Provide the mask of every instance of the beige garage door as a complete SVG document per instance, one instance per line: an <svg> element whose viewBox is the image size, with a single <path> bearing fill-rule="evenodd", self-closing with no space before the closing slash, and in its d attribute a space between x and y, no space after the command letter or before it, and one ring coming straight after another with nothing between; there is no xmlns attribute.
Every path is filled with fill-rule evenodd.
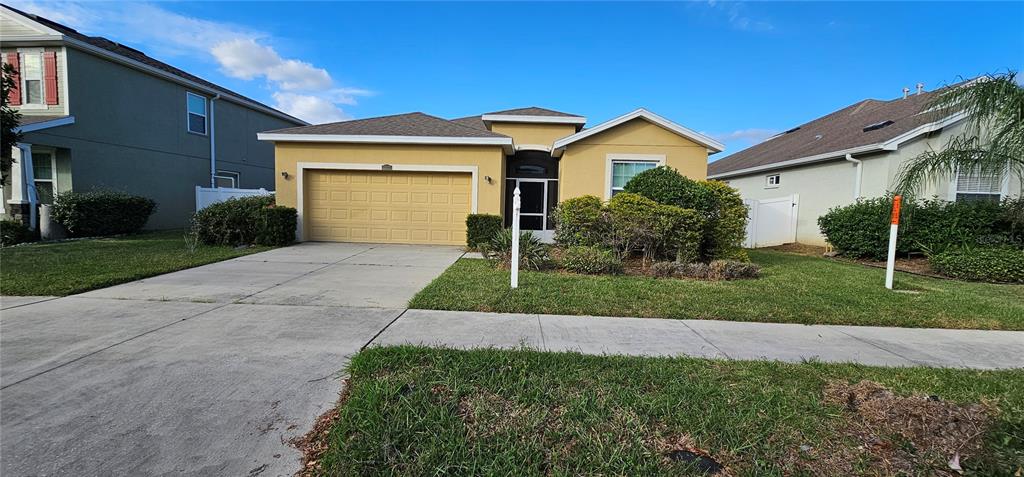
<svg viewBox="0 0 1024 477"><path fill-rule="evenodd" d="M327 170L312 170L305 173L306 202L304 218L309 240L324 241L464 245L466 237L465 220L471 209L471 175L466 173Z"/></svg>

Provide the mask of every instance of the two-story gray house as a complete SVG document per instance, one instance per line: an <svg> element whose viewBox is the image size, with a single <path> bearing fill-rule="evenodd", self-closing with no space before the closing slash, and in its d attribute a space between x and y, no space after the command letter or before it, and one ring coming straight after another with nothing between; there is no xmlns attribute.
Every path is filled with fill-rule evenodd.
<svg viewBox="0 0 1024 477"><path fill-rule="evenodd" d="M101 37L88 36L53 21L0 4L0 57L18 71L16 90L11 91L8 102L22 113L22 142L13 153L16 162L2 191L6 215L28 218L31 198L44 205L60 192L111 189L151 197L159 206L147 225L147 229L182 228L195 208L195 186L274 189L274 145L257 140L257 132L308 124L303 121L155 59L135 49Z"/></svg>

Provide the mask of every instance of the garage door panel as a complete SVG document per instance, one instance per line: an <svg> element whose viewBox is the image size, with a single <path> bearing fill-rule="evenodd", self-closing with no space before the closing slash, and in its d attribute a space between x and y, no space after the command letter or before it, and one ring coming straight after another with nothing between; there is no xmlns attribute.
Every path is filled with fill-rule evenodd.
<svg viewBox="0 0 1024 477"><path fill-rule="evenodd" d="M376 171L312 170L306 172L308 178L306 190L309 239L329 241L361 241L391 243L431 243L460 245L465 243L465 218L470 213L472 180L470 173Z"/></svg>

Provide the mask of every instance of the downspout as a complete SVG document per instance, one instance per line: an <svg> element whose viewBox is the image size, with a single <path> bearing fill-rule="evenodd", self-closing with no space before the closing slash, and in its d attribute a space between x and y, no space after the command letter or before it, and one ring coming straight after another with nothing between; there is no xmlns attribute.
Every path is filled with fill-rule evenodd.
<svg viewBox="0 0 1024 477"><path fill-rule="evenodd" d="M218 93L210 99L209 121L210 149L210 188L216 188L216 161L215 138L215 101L221 98L221 94Z"/></svg>
<svg viewBox="0 0 1024 477"><path fill-rule="evenodd" d="M856 165L855 179L853 195L854 200L860 199L861 195L862 167L862 161L854 158L851 154L845 154L845 160L852 163Z"/></svg>

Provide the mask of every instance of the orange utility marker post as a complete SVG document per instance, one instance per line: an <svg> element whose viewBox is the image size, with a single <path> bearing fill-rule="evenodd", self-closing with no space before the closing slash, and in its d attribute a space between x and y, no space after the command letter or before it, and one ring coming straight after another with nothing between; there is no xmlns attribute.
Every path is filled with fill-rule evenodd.
<svg viewBox="0 0 1024 477"><path fill-rule="evenodd" d="M899 223L901 203L902 199L901 195L896 195L893 200L893 206L892 210L890 232L888 252L885 280L885 287L891 290L893 287L893 280L897 239L897 235Z"/></svg>

